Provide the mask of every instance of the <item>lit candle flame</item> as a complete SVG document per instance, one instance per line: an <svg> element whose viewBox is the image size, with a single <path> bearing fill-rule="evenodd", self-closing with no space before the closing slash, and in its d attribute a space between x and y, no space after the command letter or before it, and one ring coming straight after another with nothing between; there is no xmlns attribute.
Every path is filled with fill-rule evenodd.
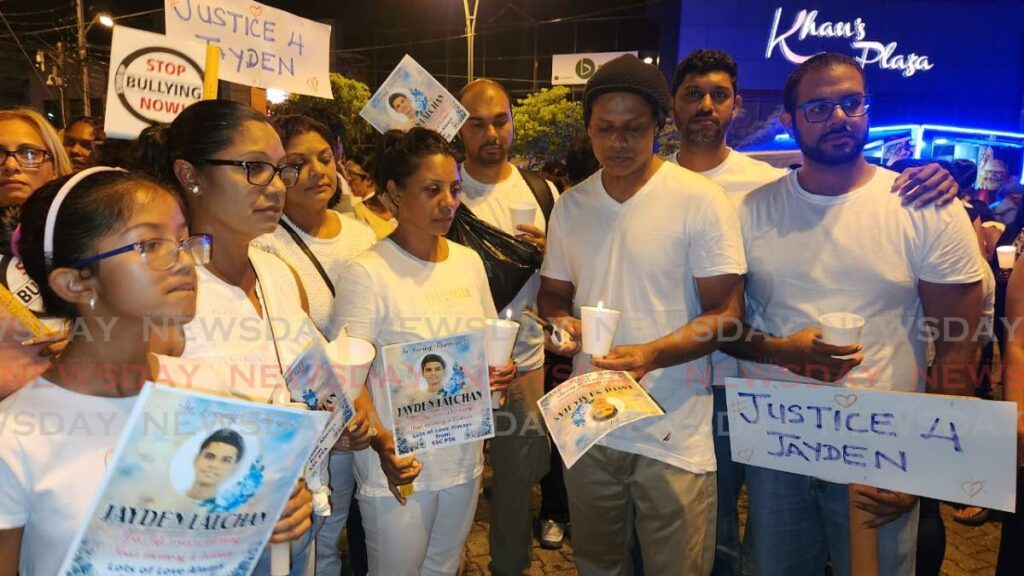
<svg viewBox="0 0 1024 576"><path fill-rule="evenodd" d="M510 322L512 314L510 309L507 309L506 312L506 320L509 320Z"/></svg>
<svg viewBox="0 0 1024 576"><path fill-rule="evenodd" d="M598 309L603 309L603 299L601 302L600 300L597 306Z"/></svg>

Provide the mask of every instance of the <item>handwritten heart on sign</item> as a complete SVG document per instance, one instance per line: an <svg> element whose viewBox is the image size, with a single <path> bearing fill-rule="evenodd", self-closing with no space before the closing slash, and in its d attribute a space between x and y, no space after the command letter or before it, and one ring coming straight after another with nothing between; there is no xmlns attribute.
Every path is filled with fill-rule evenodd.
<svg viewBox="0 0 1024 576"><path fill-rule="evenodd" d="M252 16L257 18L261 16L263 8L262 6L254 5L249 6L249 11Z"/></svg>
<svg viewBox="0 0 1024 576"><path fill-rule="evenodd" d="M307 86L309 86L311 90L316 91L318 87L318 78L314 77L310 77L306 82Z"/></svg>
<svg viewBox="0 0 1024 576"><path fill-rule="evenodd" d="M984 490L984 481L965 481L960 484L960 489L967 495L972 498Z"/></svg>
<svg viewBox="0 0 1024 576"><path fill-rule="evenodd" d="M859 399L858 395L854 393L849 393L847 394L837 394L833 397L836 403L844 408L849 408L855 404L856 404Z"/></svg>
<svg viewBox="0 0 1024 576"><path fill-rule="evenodd" d="M749 462L753 455L754 451L750 448L746 448L738 452L738 456L741 460L745 462Z"/></svg>

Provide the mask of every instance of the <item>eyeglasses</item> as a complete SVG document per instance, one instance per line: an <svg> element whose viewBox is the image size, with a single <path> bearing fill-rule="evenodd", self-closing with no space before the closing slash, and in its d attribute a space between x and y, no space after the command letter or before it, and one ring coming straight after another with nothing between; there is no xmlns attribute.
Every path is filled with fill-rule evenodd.
<svg viewBox="0 0 1024 576"><path fill-rule="evenodd" d="M837 101L825 99L810 101L799 106L803 112L807 123L821 123L826 121L831 117L836 106L842 108L844 114L849 117L859 117L867 114L871 104L871 96L866 94L854 94L842 98Z"/></svg>
<svg viewBox="0 0 1024 576"><path fill-rule="evenodd" d="M241 161L214 159L204 159L193 162L194 164L220 166L234 166L246 168L247 179L250 184L258 186L268 186L276 176L280 175L281 180L287 188L294 186L298 180L300 172L300 167L291 164L287 164L279 167L271 163L262 161Z"/></svg>
<svg viewBox="0 0 1024 576"><path fill-rule="evenodd" d="M143 261L147 263L152 270L163 271L171 268L178 262L181 252L188 252L196 264L205 265L209 262L212 243L212 236L205 234L192 236L180 241L157 238L138 241L113 250L80 260L71 264L70 268L83 268L97 262L114 256L133 251L138 251Z"/></svg>
<svg viewBox="0 0 1024 576"><path fill-rule="evenodd" d="M0 155L2 155L2 160L0 160L0 165L6 163L7 159L13 156L20 167L32 169L40 167L50 157L50 153L45 150L34 148L22 148L12 151L4 149L0 149Z"/></svg>
<svg viewBox="0 0 1024 576"><path fill-rule="evenodd" d="M685 102L698 103L702 101L706 95L710 95L712 102L720 104L732 99L733 95L731 91L725 88L717 87L708 91L704 91L697 89L684 89L682 96Z"/></svg>

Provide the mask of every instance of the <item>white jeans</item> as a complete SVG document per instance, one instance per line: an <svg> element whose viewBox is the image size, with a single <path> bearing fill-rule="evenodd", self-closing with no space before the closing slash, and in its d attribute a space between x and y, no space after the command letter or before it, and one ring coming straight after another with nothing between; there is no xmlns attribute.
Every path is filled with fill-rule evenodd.
<svg viewBox="0 0 1024 576"><path fill-rule="evenodd" d="M353 452L334 451L330 455L329 467L331 496L330 497L332 514L322 520L316 535L316 575L321 576L335 576L341 574L343 564L339 546L342 531L346 524L355 483L353 464Z"/></svg>
<svg viewBox="0 0 1024 576"><path fill-rule="evenodd" d="M457 574L461 561L462 552L475 515L481 477L463 484L435 491L416 491L408 498L405 507L398 503L393 496L379 497L358 496L365 532L370 576L453 576Z"/></svg>

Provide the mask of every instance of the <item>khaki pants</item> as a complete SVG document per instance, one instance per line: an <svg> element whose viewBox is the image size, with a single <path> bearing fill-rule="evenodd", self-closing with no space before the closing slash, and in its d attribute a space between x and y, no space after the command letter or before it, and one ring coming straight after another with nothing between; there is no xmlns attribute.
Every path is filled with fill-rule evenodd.
<svg viewBox="0 0 1024 576"><path fill-rule="evenodd" d="M576 566L581 576L629 576L632 572L631 549L634 531L639 539L646 574L660 576L707 576L713 565L717 512L716 473L695 474L653 459L601 446L594 446L565 473L572 527L572 541Z"/></svg>
<svg viewBox="0 0 1024 576"><path fill-rule="evenodd" d="M495 412L495 437L491 440L490 461L493 468L489 541L492 558L489 569L494 576L530 575L532 544L532 516L530 502L533 486L547 473L550 463L550 448L537 403L543 394L543 368L524 373L512 383L507 392L504 406Z"/></svg>

